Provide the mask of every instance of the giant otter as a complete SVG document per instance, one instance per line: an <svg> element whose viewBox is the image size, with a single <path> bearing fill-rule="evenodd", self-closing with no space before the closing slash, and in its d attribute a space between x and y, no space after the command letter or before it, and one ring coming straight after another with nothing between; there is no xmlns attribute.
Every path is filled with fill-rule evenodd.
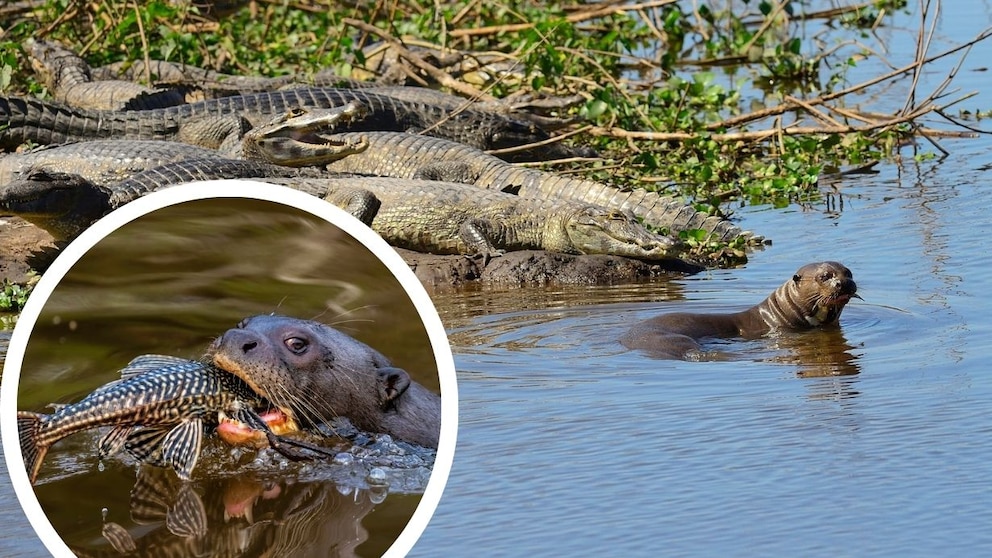
<svg viewBox="0 0 992 558"><path fill-rule="evenodd" d="M706 338L758 337L776 329L808 329L816 327L836 326L842 310L852 297L860 298L851 271L840 263L828 261L804 265L792 277L760 303L742 312L722 314L669 313L636 324L619 340L626 348L645 350L653 355L665 358L688 359L699 355L701 350L700 340Z"/></svg>
<svg viewBox="0 0 992 558"><path fill-rule="evenodd" d="M440 431L440 396L412 380L406 371L392 366L387 358L372 348L326 325L316 322L275 315L261 315L244 319L236 328L230 329L214 342L208 353L215 365L238 376L270 401L305 424L315 425L337 416L347 417L357 427L366 431L388 433L396 439L432 448L437 448Z"/></svg>

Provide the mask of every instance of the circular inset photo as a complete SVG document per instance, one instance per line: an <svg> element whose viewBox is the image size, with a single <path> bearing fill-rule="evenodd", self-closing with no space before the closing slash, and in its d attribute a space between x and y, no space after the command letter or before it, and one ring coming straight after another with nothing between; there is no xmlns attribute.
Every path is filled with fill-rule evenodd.
<svg viewBox="0 0 992 558"><path fill-rule="evenodd" d="M286 188L248 181L215 181L174 187L139 199L98 222L64 250L38 284L14 329L4 369L0 399L4 451L13 485L33 526L51 552L77 555L378 556L407 553L423 530L440 498L454 452L457 404L454 367L443 326L425 290L401 258L368 228L338 208Z"/></svg>

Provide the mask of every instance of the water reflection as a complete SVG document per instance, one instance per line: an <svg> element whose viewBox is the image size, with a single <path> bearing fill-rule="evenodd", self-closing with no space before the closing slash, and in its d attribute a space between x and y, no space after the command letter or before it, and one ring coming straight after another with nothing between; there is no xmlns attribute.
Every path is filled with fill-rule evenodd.
<svg viewBox="0 0 992 558"><path fill-rule="evenodd" d="M232 199L189 202L160 210L129 223L99 243L74 265L44 306L26 349L19 389L19 409L45 411L48 403L73 401L119 376L117 371L136 355L154 353L197 359L215 337L248 316L273 312L323 321L378 349L417 381L436 391L439 387L437 366L426 330L409 296L385 265L362 244L337 227L298 209L258 200ZM381 462L374 462L378 440L356 441L345 451L351 461L288 464L264 451L245 450L244 454L208 453L201 457L192 485L147 481L144 468L136 483L134 465L123 458L97 463L94 433L85 433L60 441L47 456L36 493L50 521L64 540L85 556L116 555L134 545L136 555L290 555L378 555L391 546L416 510L430 474L434 456L381 451ZM385 469L387 486L368 479L372 468Z"/></svg>
<svg viewBox="0 0 992 558"><path fill-rule="evenodd" d="M782 332L769 338L771 346L781 353L766 360L788 364L796 366L796 376L805 378L858 375L862 370L858 362L859 356L853 353L856 347L849 343L842 328L828 328L803 332Z"/></svg>
<svg viewBox="0 0 992 558"><path fill-rule="evenodd" d="M380 488L346 489L324 482L298 482L289 478L264 478L252 475L232 477L220 483L202 484L183 483L167 470L143 466L130 492L128 520L104 521L99 537L91 537L89 541L72 541L70 546L75 554L82 557L113 556L132 554L143 556L302 556L321 555L353 556L370 535L361 522L385 496Z"/></svg>

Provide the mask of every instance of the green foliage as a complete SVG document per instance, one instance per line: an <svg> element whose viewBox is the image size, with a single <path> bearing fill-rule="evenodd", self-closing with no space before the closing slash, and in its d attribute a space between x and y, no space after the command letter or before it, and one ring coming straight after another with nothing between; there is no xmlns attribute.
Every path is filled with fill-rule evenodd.
<svg viewBox="0 0 992 558"><path fill-rule="evenodd" d="M31 289L28 287L13 283L5 278L0 284L0 312L19 312L23 307L26 302Z"/></svg>
<svg viewBox="0 0 992 558"><path fill-rule="evenodd" d="M842 14L840 18L840 23L847 27L859 29L872 29L877 23L887 12L890 13L896 10L901 10L906 8L907 4L907 0L878 0L873 3L867 4L856 9Z"/></svg>
<svg viewBox="0 0 992 558"><path fill-rule="evenodd" d="M569 114L601 128L673 136L669 139L580 135L576 141L588 143L609 160L568 169L620 186L653 188L689 199L701 210L717 214L730 202L783 206L818 196L816 183L821 172L889 157L913 135L910 125L877 132L748 135L806 118L802 110L726 128L724 121L780 103L788 96L821 96L848 86L846 71L873 54L870 48L829 49L863 37L894 11L906 8L906 0L881 0L837 14L821 25L797 17L810 3L749 0L742 2L682 2L626 11L593 3L549 4L530 1L459 3L412 0L368 4L330 3L324 0L289 0L255 3L212 21L184 2L148 0L137 11L134 3L121 0L49 0L41 10L7 28L0 44L0 89L37 94L42 88L34 82L19 46L24 37L34 36L64 15L45 37L60 40L79 51L94 66L122 60L160 59L187 63L229 73L255 75L307 74L329 67L346 76L369 63L365 48L380 38L343 24L346 17L361 20L401 40L450 47L469 53L498 52L514 62L509 79L491 80L487 92L498 97L519 93L580 94L587 100ZM688 234L685 240L707 249L707 240ZM963 115L974 119L989 118L989 111L978 110ZM452 34L457 31L486 29L484 33ZM828 44L824 33L842 34ZM575 17L595 8L596 17Z"/></svg>

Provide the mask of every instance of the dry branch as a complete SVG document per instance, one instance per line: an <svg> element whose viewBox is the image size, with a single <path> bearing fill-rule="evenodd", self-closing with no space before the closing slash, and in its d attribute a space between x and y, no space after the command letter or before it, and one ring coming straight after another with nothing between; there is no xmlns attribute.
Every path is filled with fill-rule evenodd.
<svg viewBox="0 0 992 558"><path fill-rule="evenodd" d="M649 8L659 7L675 3L678 0L653 0L655 1L626 5L618 5L610 3L591 5L586 10L568 15L563 19L570 23L575 23L605 17L610 15ZM451 38L488 35L511 32L518 32L533 28L535 24L527 22L523 23L489 26L472 29L456 29L450 32Z"/></svg>

